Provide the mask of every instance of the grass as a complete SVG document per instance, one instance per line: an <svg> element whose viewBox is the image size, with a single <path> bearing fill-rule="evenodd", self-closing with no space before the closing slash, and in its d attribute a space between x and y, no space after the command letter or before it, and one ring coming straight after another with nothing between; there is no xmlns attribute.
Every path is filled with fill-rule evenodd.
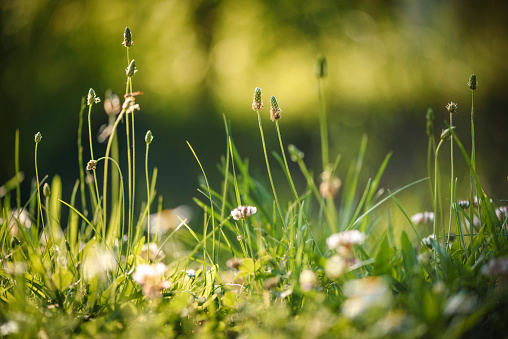
<svg viewBox="0 0 508 339"><path fill-rule="evenodd" d="M472 150L465 150L450 121L436 148L432 110L427 111L428 176L394 189L379 187L392 153L380 164L375 176L362 183L363 164L369 137L363 137L357 157L342 181L337 170L341 155L330 158L324 94L326 59L320 57L316 68L322 153L322 174L315 175L296 146L283 144L283 113L272 95L269 121L264 121L261 89L255 88L252 119L257 117L270 187L264 186L265 178L250 175L250 165L235 145L228 120L225 116L225 157L218 167L224 178L219 185L207 180L206 168L189 142L188 146L205 178L194 199L204 218L192 221L178 210L162 210L162 195L156 196L157 168L150 173L149 145L157 146L157 136L146 133L145 163L146 199L136 211L136 182L134 130L137 92L133 92L133 78L137 70L130 56L132 33L126 28L124 44L127 52L126 89L123 106L111 93L105 98L109 109L108 142L104 157L93 158L92 106L100 100L91 88L88 98L88 132L91 154L89 163L81 150L85 100L81 102L77 135L79 172L71 197L63 197L59 176L39 178L37 150L45 145L39 132L35 138L34 164L36 169L30 199L22 205L20 194L23 178L19 168L19 132L15 139L15 172L13 178L0 187L0 337L185 337L190 336L239 337L440 337L453 338L504 335L508 295L507 275L508 249L506 207L496 205L484 190L477 176L474 134L474 96L476 77L469 79L472 92L471 124ZM450 176L450 199L441 199L440 148L448 139L463 155L463 161L454 165L470 168L470 204L457 201L453 164ZM402 194L409 190L422 197L428 188L433 211L409 216ZM126 182L118 161L117 126L125 119L128 165ZM296 188L285 151L305 177L305 186ZM390 211L379 208L391 203L405 219L404 225L395 225ZM264 133L276 133L278 144L266 145ZM288 182L274 182L271 175L281 170ZM103 165L103 188L99 190L97 178ZM69 208L69 219L63 220L59 210ZM455 225L457 241L451 241L451 225ZM447 229L445 221L446 202L450 210ZM289 198L276 193L290 189Z"/></svg>

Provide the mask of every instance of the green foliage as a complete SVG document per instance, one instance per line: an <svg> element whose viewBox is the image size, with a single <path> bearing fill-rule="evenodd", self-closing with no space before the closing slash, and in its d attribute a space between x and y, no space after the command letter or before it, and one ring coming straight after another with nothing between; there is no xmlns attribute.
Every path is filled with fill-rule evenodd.
<svg viewBox="0 0 508 339"><path fill-rule="evenodd" d="M351 163L342 188L338 166L341 156L337 155L333 164L328 161L328 141L322 75L319 79L323 165L320 181L303 160L304 155L293 146L289 148L291 159L298 164L307 184L304 188L295 186L282 139L283 119L274 121L278 145L265 143L259 102L256 109L268 179L263 175L254 175L249 162L235 144L228 119L224 118L226 133L226 155L217 167L223 178L218 188L207 178L206 165L188 142L203 175L195 202L202 211L202 220L192 220L177 210L163 210L161 196L156 213L150 213L156 194L157 169L149 177L148 146L145 155L146 196L140 211L135 211L133 202L144 198L136 189L134 114L139 108L133 88L133 72L128 73L125 101L117 115L108 122L110 136L104 157L94 159L91 126L88 131L92 163L88 168L88 191L83 183L85 163L79 148L80 173L70 197L62 196L62 182L57 174L41 195L47 177L34 179L31 199L22 207L18 197L21 181L17 167L15 177L0 187L0 233L1 255L0 280L0 336L43 337L147 337L211 336L218 337L292 337L457 337L500 334L506 316L508 235L506 229L506 209L497 208L481 186L475 167L453 129L449 131L464 157L478 196L478 207L471 200L469 215L451 194L449 227L454 223L460 241L452 242L450 231L436 215L409 216L396 196L410 189L425 189L420 184L429 179L434 211L438 211L439 176L417 180L394 191L379 192L391 153L386 155L374 177L362 182L368 136L362 138L356 161ZM123 118L126 126L128 178L124 181L113 139ZM406 218L397 225L390 219L384 220L381 208L393 208ZM289 185L274 181L271 172L282 171ZM422 238L425 223L433 222L435 234ZM429 147L429 163L434 157L437 169L440 144L436 149ZM109 161L117 178L108 191ZM104 163L102 191L97 183L98 169ZM35 165L37 170L37 149L45 144L40 138L35 144ZM69 219L62 220L62 208L69 208ZM130 44L126 43L128 64L132 64L129 54ZM280 167L270 167L273 157ZM16 190L15 205L10 196ZM256 100L260 101L260 91L256 90ZM14 149L19 152L17 136Z"/></svg>

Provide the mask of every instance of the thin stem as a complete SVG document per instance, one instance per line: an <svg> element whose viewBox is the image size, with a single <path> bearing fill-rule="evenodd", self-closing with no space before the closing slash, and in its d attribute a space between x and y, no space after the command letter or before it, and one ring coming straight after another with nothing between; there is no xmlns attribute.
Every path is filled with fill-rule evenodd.
<svg viewBox="0 0 508 339"><path fill-rule="evenodd" d="M435 180L434 185L435 183L434 190L434 200L433 204L434 214L433 229L433 233L437 238L437 215L438 217L437 210L437 199L439 175L438 174L438 154L441 146L443 142L443 140L441 139L436 149L434 163L434 168L435 172L434 174Z"/></svg>
<svg viewBox="0 0 508 339"><path fill-rule="evenodd" d="M38 142L36 142L35 147L35 169L36 173L37 191L37 202L38 206L37 219L37 229L39 229L39 225L40 221L42 223L43 233L45 237L46 243L47 244L46 248L49 252L49 243L44 223L44 220L42 212L42 207L40 193L40 186L38 172L37 156L38 146Z"/></svg>
<svg viewBox="0 0 508 339"><path fill-rule="evenodd" d="M453 150L453 138L450 138L451 146L450 152L451 156L450 163L451 163L451 167L450 188L450 209L449 220L448 239L451 232L452 220L454 216L453 215L453 209L455 201L454 196L454 171ZM452 118L454 113L450 113L450 128L453 128ZM447 239L447 243L448 245L448 241Z"/></svg>
<svg viewBox="0 0 508 339"><path fill-rule="evenodd" d="M104 195L103 200L103 207L105 211L106 209L107 188L108 174L109 156L111 149L112 142L115 136L116 130L119 123L122 119L125 113L125 109L122 109L117 118L112 128L111 134L109 138L104 159L105 160L104 169L103 192ZM130 250L130 236L131 232L130 225L130 219L129 221L129 226L128 233L129 235L128 250ZM123 178L121 186L123 187ZM125 120L128 121L128 119ZM122 234L123 236L123 231Z"/></svg>
<svg viewBox="0 0 508 339"><path fill-rule="evenodd" d="M311 229L310 230L310 225L306 218L305 214L302 209L302 205L298 194L295 187L291 174L289 170L288 164L286 159L285 152L282 141L280 131L278 120L276 120L275 123L282 154L285 166L290 183L291 188L299 207L302 212L303 218L313 240L320 255L322 255L320 250L315 239ZM292 226L292 234L294 231L294 226ZM294 241L292 237L291 242Z"/></svg>
<svg viewBox="0 0 508 339"><path fill-rule="evenodd" d="M88 120L89 138L90 148L91 160L95 160L93 152L92 136L91 131L91 115L92 105L94 105L90 103L89 105ZM95 170L93 170L93 173L95 185L97 200L98 203L100 200L99 192L97 186L97 179ZM106 216L103 217L102 212L100 212L102 222L101 222L103 230L102 229L103 235L103 239L105 233L106 223L105 225ZM105 206L104 207L104 214L106 213Z"/></svg>
<svg viewBox="0 0 508 339"><path fill-rule="evenodd" d="M471 118L471 138L472 142L471 159L472 168L470 176L470 228L472 231L472 225L474 225L474 209L473 205L474 197L474 190L475 186L474 181L474 176L473 172L477 171L476 170L475 161L475 143L474 120L474 90L472 90ZM473 240L473 232L470 232L470 248L472 252Z"/></svg>
<svg viewBox="0 0 508 339"><path fill-rule="evenodd" d="M147 207L148 211L147 216L147 242L149 248L150 242L150 204L151 200L150 193L149 176L148 169L148 163L149 145L150 144L146 143L145 165L146 180L147 190ZM148 249L147 254L147 260L149 261L150 252Z"/></svg>
<svg viewBox="0 0 508 339"><path fill-rule="evenodd" d="M86 106L84 97L82 97L81 106L79 113L78 134L77 147L78 145L78 165L80 176L80 187L81 199L83 214L88 217L88 211L86 206L85 187L84 165L83 160L82 132L83 120L83 116L84 110Z"/></svg>
<svg viewBox="0 0 508 339"><path fill-rule="evenodd" d="M262 125L260 111L257 111L259 128L262 140L262 144L268 173L273 193L277 208L283 224L285 229L286 225L285 222L280 206L273 181L270 168L269 161L267 156L266 147Z"/></svg>
<svg viewBox="0 0 508 339"><path fill-rule="evenodd" d="M21 210L20 180L19 159L19 129L16 129L15 140L15 167L16 189L16 202L18 214L18 216Z"/></svg>
<svg viewBox="0 0 508 339"><path fill-rule="evenodd" d="M328 138L327 128L326 109L324 101L323 78L318 76L319 108L320 106L320 129L322 152L322 157L323 171L325 171L328 165L329 161Z"/></svg>

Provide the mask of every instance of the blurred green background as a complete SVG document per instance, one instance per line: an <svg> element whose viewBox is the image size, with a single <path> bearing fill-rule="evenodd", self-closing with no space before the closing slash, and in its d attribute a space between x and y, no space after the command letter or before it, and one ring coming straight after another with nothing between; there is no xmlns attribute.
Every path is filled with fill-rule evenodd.
<svg viewBox="0 0 508 339"><path fill-rule="evenodd" d="M109 88L121 95L125 92L126 49L121 45L125 26L131 29L135 45L130 49L139 71L133 79L134 89L145 92L138 100L142 110L136 114L138 192L144 192L144 134L150 128L155 136L150 149L150 165L159 167L158 194L164 195L164 208L190 202L198 186L199 168L185 141L192 144L206 170L213 187L219 188L220 178L216 165L227 150L222 114L231 120L233 136L242 155L249 158L252 172L268 183L256 116L250 107L255 86L262 87L265 102L264 127L269 149L278 150L276 135L268 116L269 97L275 94L282 109L281 128L285 144L294 144L304 151L306 163L315 169L316 177L321 170L317 91L314 69L317 55L327 56L329 73L325 81L331 153L343 155L338 175L344 178L350 163L357 154L362 133L369 134L365 176L373 176L387 151L395 151L382 184L388 188L399 187L426 176L426 154L425 111L431 106L436 113L435 132L438 137L448 117L445 106L450 101L458 102L459 108L454 120L459 135L469 150L471 92L466 84L471 73L477 74L479 85L475 94L478 170L488 193L499 199L507 197L508 101L508 3L468 1L315 1L155 0L151 1L1 0L1 22L0 64L0 184L14 175L14 130L20 129L21 169L26 173L22 191L26 199L34 172L34 134L40 130L44 138L39 148L39 172L41 176L60 174L64 183L64 199L68 200L75 181L79 176L76 143L80 100L92 86L102 99ZM92 114L94 136L108 119L101 105L96 105ZM467 188L468 172L457 151L456 170L460 184ZM443 172L449 159L447 145L442 150ZM89 158L86 137L83 142L85 163ZM427 187L422 185L410 193L421 195ZM104 145L97 144L94 154L104 154ZM120 126L120 142L123 146L125 128ZM422 208L431 208L430 200L420 202ZM294 171L296 179L302 180L296 165ZM125 162L126 150L120 150Z"/></svg>

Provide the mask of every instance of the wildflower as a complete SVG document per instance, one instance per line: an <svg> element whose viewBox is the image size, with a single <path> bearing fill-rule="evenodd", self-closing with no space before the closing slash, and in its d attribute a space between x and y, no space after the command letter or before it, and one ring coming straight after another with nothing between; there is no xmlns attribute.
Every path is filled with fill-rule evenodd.
<svg viewBox="0 0 508 339"><path fill-rule="evenodd" d="M461 207L463 209L468 209L470 207L470 203L469 200L459 200L461 201L457 201L457 206Z"/></svg>
<svg viewBox="0 0 508 339"><path fill-rule="evenodd" d="M135 111L133 110L140 110L140 108L139 104L136 104L135 101L135 97L134 93L132 93L129 95L123 96L126 98L122 106L122 109L125 110L126 114L130 114L131 113Z"/></svg>
<svg viewBox="0 0 508 339"><path fill-rule="evenodd" d="M19 324L15 321L13 320L9 320L1 325L0 328L0 336L5 337L3 336L7 336L11 334L15 334L19 333L20 328Z"/></svg>
<svg viewBox="0 0 508 339"><path fill-rule="evenodd" d="M355 245L358 245L363 243L365 239L365 235L361 232L357 230L350 230L345 232L337 233L333 234L326 239L327 246L331 249L338 249L341 247L351 248Z"/></svg>
<svg viewBox="0 0 508 339"><path fill-rule="evenodd" d="M296 162L303 159L304 157L304 153L298 149L295 145L291 144L288 147L289 152L291 160L294 162Z"/></svg>
<svg viewBox="0 0 508 339"><path fill-rule="evenodd" d="M137 283L142 286L142 292L146 297L151 299L160 296L161 289L167 289L171 287L171 283L167 280L163 280L163 275L166 269L166 265L159 263L155 265L138 265L135 271L132 275L133 280Z"/></svg>
<svg viewBox="0 0 508 339"><path fill-rule="evenodd" d="M50 197L51 193L51 189L48 183L45 183L43 187L43 195L46 197Z"/></svg>
<svg viewBox="0 0 508 339"><path fill-rule="evenodd" d="M42 136L40 132L37 132L35 135L35 139L34 137L35 143L39 143L42 139Z"/></svg>
<svg viewBox="0 0 508 339"><path fill-rule="evenodd" d="M130 63L126 69L126 74L129 78L134 76L137 71L136 67L136 63L134 59L132 59Z"/></svg>
<svg viewBox="0 0 508 339"><path fill-rule="evenodd" d="M29 229L32 225L29 215L26 211L27 210L21 209L23 210L12 210L10 211L8 216L9 220L9 228L12 236L16 236L18 233L18 226L21 226L27 229ZM0 218L0 225L4 225L5 221L4 219Z"/></svg>
<svg viewBox="0 0 508 339"><path fill-rule="evenodd" d="M436 241L436 237L435 234L432 234L427 237L423 238L422 241L427 247L431 248L432 246L432 241Z"/></svg>
<svg viewBox="0 0 508 339"><path fill-rule="evenodd" d="M337 279L343 276L344 273L347 266L346 262L342 257L338 255L334 255L328 259L327 260L324 267L326 275L331 279Z"/></svg>
<svg viewBox="0 0 508 339"><path fill-rule="evenodd" d="M96 169L97 161L95 160L90 160L87 164L86 169L90 171L90 170L94 170Z"/></svg>
<svg viewBox="0 0 508 339"><path fill-rule="evenodd" d="M503 275L508 273L508 257L504 256L506 257L499 257L491 259L488 263L483 266L481 270L482 274L486 276L494 276Z"/></svg>
<svg viewBox="0 0 508 339"><path fill-rule="evenodd" d="M243 240L243 236L242 235L238 235L237 238L238 241L242 241Z"/></svg>
<svg viewBox="0 0 508 339"><path fill-rule="evenodd" d="M322 182L321 183L319 187L320 194L325 198L332 198L336 195L340 188L342 183L340 179L337 177L332 175L331 171L329 170L325 170L321 175Z"/></svg>
<svg viewBox="0 0 508 339"><path fill-rule="evenodd" d="M90 89L88 95L87 102L89 106L95 103L96 104L100 102L101 101L99 97L97 96L95 91L91 88Z"/></svg>
<svg viewBox="0 0 508 339"><path fill-rule="evenodd" d="M323 56L319 56L317 62L315 70L315 73L318 78L323 78L327 76L328 70L326 58Z"/></svg>
<svg viewBox="0 0 508 339"><path fill-rule="evenodd" d="M132 35L130 29L127 27L126 26L124 33L124 39L122 43L125 47L129 47L133 45L134 43L132 40Z"/></svg>
<svg viewBox="0 0 508 339"><path fill-rule="evenodd" d="M475 74L472 74L469 79L469 80L467 84L471 90L475 90L477 87L477 83L478 85L477 79Z"/></svg>
<svg viewBox="0 0 508 339"><path fill-rule="evenodd" d="M186 271L185 272L189 278L194 278L196 277L196 273L195 270L191 269L190 269Z"/></svg>
<svg viewBox="0 0 508 339"><path fill-rule="evenodd" d="M392 300L392 294L386 282L381 277L368 277L363 279L351 280L346 282L343 289L344 293L348 298L344 303L342 307L342 314L349 318L354 318L373 308L384 308L388 307Z"/></svg>
<svg viewBox="0 0 508 339"><path fill-rule="evenodd" d="M445 106L448 112L453 114L454 113L456 112L458 105L456 103L452 102L449 103Z"/></svg>
<svg viewBox="0 0 508 339"><path fill-rule="evenodd" d="M465 314L469 313L473 311L478 301L476 297L472 295L469 295L463 292L453 295L448 301L444 310L444 314L448 315L459 314Z"/></svg>
<svg viewBox="0 0 508 339"><path fill-rule="evenodd" d="M118 114L121 110L121 103L119 98L115 93L110 90L107 90L106 93L104 103L104 109L107 115L114 115Z"/></svg>
<svg viewBox="0 0 508 339"><path fill-rule="evenodd" d="M261 111L263 107L263 103L261 97L261 89L258 87L256 87L254 91L254 96L252 105L252 109L255 111Z"/></svg>
<svg viewBox="0 0 508 339"><path fill-rule="evenodd" d="M434 214L433 212L429 212L425 211L427 212L418 213L414 215L411 217L411 221L416 224L421 224L432 223L434 220Z"/></svg>
<svg viewBox="0 0 508 339"><path fill-rule="evenodd" d="M272 96L270 101L271 105L270 114L270 119L274 122L279 119L281 118L281 114L282 110L279 107L276 98L273 96Z"/></svg>
<svg viewBox="0 0 508 339"><path fill-rule="evenodd" d="M183 226L183 222L187 222L192 219L192 211L189 206L184 205L180 205L175 208L171 209L165 209L158 213L154 213L150 215L150 232L153 234L157 233L161 234L166 232L170 230L174 230L179 228L179 227Z"/></svg>
<svg viewBox="0 0 508 339"><path fill-rule="evenodd" d="M117 263L111 252L101 247L93 247L84 254L83 264L83 268L84 276L85 280L90 280L96 277L105 278L107 272L115 271Z"/></svg>
<svg viewBox="0 0 508 339"><path fill-rule="evenodd" d="M508 216L508 206L504 206L500 207L495 210L496 214L499 220L503 222Z"/></svg>
<svg viewBox="0 0 508 339"><path fill-rule="evenodd" d="M151 131L149 130L148 130L145 136L145 141L148 146L152 141L153 139L153 135Z"/></svg>
<svg viewBox="0 0 508 339"><path fill-rule="evenodd" d="M151 262L155 261L156 258L162 259L164 256L163 252L159 250L157 244L153 243L143 244L141 251L140 256L144 259L148 258Z"/></svg>
<svg viewBox="0 0 508 339"><path fill-rule="evenodd" d="M257 212L257 208L253 206L239 206L232 211L231 212L231 216L236 220L245 219L250 216L256 213Z"/></svg>
<svg viewBox="0 0 508 339"><path fill-rule="evenodd" d="M453 127L443 130L440 137L443 141L449 140L452 134L451 130L456 128L455 127L454 125Z"/></svg>
<svg viewBox="0 0 508 339"><path fill-rule="evenodd" d="M311 290L313 288L317 281L315 274L312 270L306 269L301 272L299 279L299 281L302 291L307 292Z"/></svg>

